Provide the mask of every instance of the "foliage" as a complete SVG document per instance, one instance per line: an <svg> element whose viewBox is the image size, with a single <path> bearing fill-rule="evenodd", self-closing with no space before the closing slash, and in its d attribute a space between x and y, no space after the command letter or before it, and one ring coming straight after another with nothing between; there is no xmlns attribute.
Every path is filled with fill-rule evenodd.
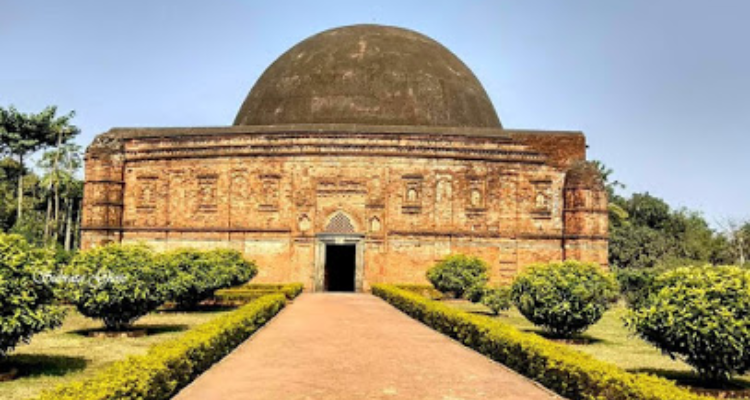
<svg viewBox="0 0 750 400"><path fill-rule="evenodd" d="M405 290L416 293L428 298L435 300L441 299L445 296L430 284L399 284L395 285L400 289Z"/></svg>
<svg viewBox="0 0 750 400"><path fill-rule="evenodd" d="M52 304L55 299L52 283L42 278L44 274L52 269L54 264L51 255L47 252L33 249L21 236L17 235L0 234L0 361L20 343L28 343L33 335L39 332L60 326L64 317L64 310Z"/></svg>
<svg viewBox="0 0 750 400"><path fill-rule="evenodd" d="M611 199L612 203L620 207L627 217L623 220L620 216L610 215L610 265L620 268L652 268L673 260L691 260L703 263L719 263L732 262L727 241L710 227L703 217L698 213L685 210L672 210L666 202L647 193L643 194L637 193L627 199L615 196Z"/></svg>
<svg viewBox="0 0 750 400"><path fill-rule="evenodd" d="M57 116L57 108L53 106L46 108L38 114L28 114L20 112L12 106L7 109L0 107L0 153L7 153L16 156L21 169L25 169L25 159L36 151L55 145L59 146L69 141L81 131L70 123L75 114L74 112L61 116ZM23 193L23 175L20 175L18 181L18 198L17 219L21 219L22 215Z"/></svg>
<svg viewBox="0 0 750 400"><path fill-rule="evenodd" d="M215 294L214 298L220 302L233 302L246 303L269 294L282 293L290 300L295 298L303 291L304 287L301 283L292 283L288 284L248 284L233 288L218 290Z"/></svg>
<svg viewBox="0 0 750 400"><path fill-rule="evenodd" d="M487 281L487 264L479 258L460 254L455 254L447 257L440 261L433 267L427 271L427 278L436 289L444 293L451 293L457 298L463 296L466 291L475 286L484 286Z"/></svg>
<svg viewBox="0 0 750 400"><path fill-rule="evenodd" d="M611 275L604 272L596 264L582 263L575 261L564 261L566 262L533 265L517 276L512 285L512 299L519 311L530 321L557 336L566 337L582 332L599 320L616 297L618 288L616 281Z"/></svg>
<svg viewBox="0 0 750 400"><path fill-rule="evenodd" d="M486 286L482 284L478 284L468 288L463 297L473 303L480 303L485 293Z"/></svg>
<svg viewBox="0 0 750 400"><path fill-rule="evenodd" d="M230 352L272 318L285 306L286 300L284 296L277 294L263 297L229 314L215 319L191 330L177 340L160 343L150 348L147 354L140 356L134 356L114 364L106 370L87 380L59 387L40 396L38 400L114 400L121 399L164 400L172 398L179 390Z"/></svg>
<svg viewBox="0 0 750 400"><path fill-rule="evenodd" d="M509 287L489 287L484 289L481 299L481 303L489 308L494 315L498 315L501 311L509 309L511 305L511 292Z"/></svg>
<svg viewBox="0 0 750 400"><path fill-rule="evenodd" d="M740 374L750 370L750 321L750 271L736 267L721 267L706 266L679 268L656 277L651 286L651 293L638 303L627 319L627 324L643 338L671 356L683 359L703 376L712 380L728 379L732 374Z"/></svg>
<svg viewBox="0 0 750 400"><path fill-rule="evenodd" d="M241 253L231 250L221 250L203 251L192 249L181 249L157 255L157 265L168 274L167 299L176 303L179 308L186 309L194 308L202 301L212 297L215 291L248 281L256 275L257 269L255 264L244 259Z"/></svg>
<svg viewBox="0 0 750 400"><path fill-rule="evenodd" d="M166 300L168 273L156 265L151 250L143 245L127 245L112 244L80 253L75 257L67 271L74 281L68 283L68 290L71 296L70 300L82 314L91 318L102 319L108 330L122 330L130 327L133 322L161 305Z"/></svg>
<svg viewBox="0 0 750 400"><path fill-rule="evenodd" d="M657 276L666 271L666 268L658 268L623 269L618 268L613 271L619 284L621 296L629 306L637 306L651 291L651 287Z"/></svg>
<svg viewBox="0 0 750 400"><path fill-rule="evenodd" d="M205 252L191 249L181 249L156 255L156 264L168 274L167 295L168 300L177 303L179 307L187 309L192 308L205 299L212 296L214 291L218 289L216 273Z"/></svg>
<svg viewBox="0 0 750 400"><path fill-rule="evenodd" d="M214 284L217 287L225 288L234 286L245 283L252 279L257 273L257 266L252 262L245 259L241 252L229 249L215 249L207 252L206 257L208 261L212 266L215 271L214 276L215 281Z"/></svg>
<svg viewBox="0 0 750 400"><path fill-rule="evenodd" d="M553 343L534 334L522 332L494 318L470 314L389 285L373 285L373 293L407 314L440 332L447 335L555 391L562 396L574 400L592 400L596 399L619 400L708 400L708 397L700 396L675 386L672 382L648 375L629 373L611 364L599 360L564 345Z"/></svg>

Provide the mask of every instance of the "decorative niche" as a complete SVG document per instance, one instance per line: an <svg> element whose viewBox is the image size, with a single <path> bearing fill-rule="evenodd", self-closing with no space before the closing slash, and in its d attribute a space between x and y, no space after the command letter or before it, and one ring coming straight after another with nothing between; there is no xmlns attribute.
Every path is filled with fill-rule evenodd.
<svg viewBox="0 0 750 400"><path fill-rule="evenodd" d="M215 213L218 209L217 189L218 183L218 174L201 174L197 176L198 186L198 211L204 213Z"/></svg>
<svg viewBox="0 0 750 400"><path fill-rule="evenodd" d="M280 188L280 182L281 176L276 174L264 174L260 176L261 190L259 208L260 211L271 212L277 212L279 208Z"/></svg>
<svg viewBox="0 0 750 400"><path fill-rule="evenodd" d="M136 204L136 209L138 213L152 213L155 211L157 203L157 198L158 176L152 175L143 175L137 177Z"/></svg>
<svg viewBox="0 0 750 400"><path fill-rule="evenodd" d="M552 216L552 190L551 192L552 182L550 179L539 179L530 181L532 185L532 204L531 213L533 218L538 219L550 219Z"/></svg>
<svg viewBox="0 0 750 400"><path fill-rule="evenodd" d="M406 214L417 214L422 212L423 188L423 175L402 175L403 185L403 193L402 212Z"/></svg>

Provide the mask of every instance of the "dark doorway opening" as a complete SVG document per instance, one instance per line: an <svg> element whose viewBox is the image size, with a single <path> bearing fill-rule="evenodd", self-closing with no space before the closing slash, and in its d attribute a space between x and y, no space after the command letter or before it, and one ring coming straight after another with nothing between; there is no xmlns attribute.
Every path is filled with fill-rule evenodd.
<svg viewBox="0 0 750 400"><path fill-rule="evenodd" d="M326 291L338 291L351 292L355 291L356 250L355 245L326 245L324 286Z"/></svg>

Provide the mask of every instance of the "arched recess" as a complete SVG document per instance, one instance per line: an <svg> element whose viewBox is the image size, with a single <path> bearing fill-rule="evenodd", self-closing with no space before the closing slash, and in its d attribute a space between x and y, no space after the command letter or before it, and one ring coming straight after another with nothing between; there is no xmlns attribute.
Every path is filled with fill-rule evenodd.
<svg viewBox="0 0 750 400"><path fill-rule="evenodd" d="M324 229L324 233L331 234L354 234L358 232L358 230L353 220L349 215L342 211L337 211L328 218Z"/></svg>

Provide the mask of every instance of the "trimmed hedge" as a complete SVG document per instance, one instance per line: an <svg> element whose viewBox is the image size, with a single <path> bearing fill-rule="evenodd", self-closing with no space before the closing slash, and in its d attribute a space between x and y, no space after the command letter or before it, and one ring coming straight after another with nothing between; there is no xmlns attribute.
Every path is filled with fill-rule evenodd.
<svg viewBox="0 0 750 400"><path fill-rule="evenodd" d="M161 343L150 348L147 354L139 356L133 356L115 363L100 373L89 379L64 385L41 395L37 400L165 400L170 398L199 375L225 356L279 312L286 305L287 298L279 293L263 297L244 306L237 310L194 328L176 340Z"/></svg>
<svg viewBox="0 0 750 400"><path fill-rule="evenodd" d="M599 360L563 345L551 342L534 334L522 332L513 327L488 317L470 314L390 285L373 285L372 292L407 314L438 331L455 339L485 355L548 387L563 396L573 400L707 400L711 398L694 394L687 390L679 388L668 380L649 375L629 373L611 364Z"/></svg>
<svg viewBox="0 0 750 400"><path fill-rule="evenodd" d="M269 294L280 293L284 294L290 300L298 296L303 291L304 287L302 283L292 283L288 284L247 284L233 288L218 290L213 297L219 302L248 302Z"/></svg>
<svg viewBox="0 0 750 400"><path fill-rule="evenodd" d="M408 291L419 294L423 296L435 300L444 299L445 295L430 284L396 284L394 286L400 289Z"/></svg>

